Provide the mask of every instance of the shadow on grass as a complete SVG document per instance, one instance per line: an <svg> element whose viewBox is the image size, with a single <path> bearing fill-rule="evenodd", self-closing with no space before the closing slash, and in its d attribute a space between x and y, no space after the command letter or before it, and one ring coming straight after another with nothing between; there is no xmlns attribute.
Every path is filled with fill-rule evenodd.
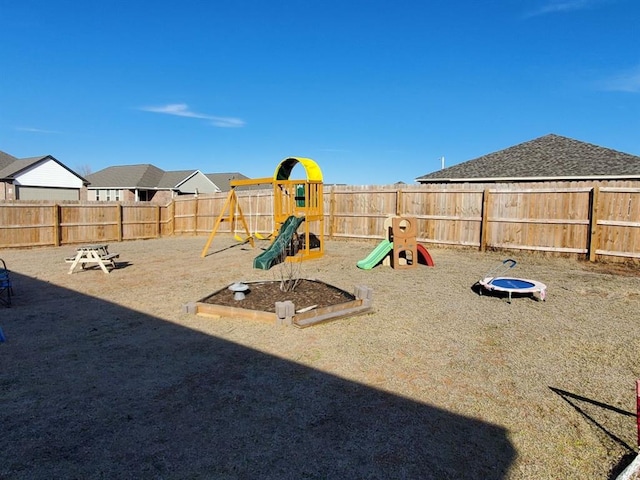
<svg viewBox="0 0 640 480"><path fill-rule="evenodd" d="M594 414L590 414L585 410L588 406L598 410L602 410L623 416L636 417L636 414L599 401L554 387L549 387L549 389L558 395L574 409L589 423L594 426L603 433L611 440L621 446L627 451L612 469L609 476L611 480L617 478L622 472L635 458L637 454L635 449L595 418Z"/></svg>
<svg viewBox="0 0 640 480"><path fill-rule="evenodd" d="M504 479L516 454L504 428L390 394L211 336L148 315L14 273L16 294L13 308L0 311L0 323L8 340L0 345L0 425L0 478L25 479L76 478L250 478L273 479L329 478ZM69 307L82 301L83 316Z"/></svg>
<svg viewBox="0 0 640 480"><path fill-rule="evenodd" d="M249 238L243 240L225 247L219 248L213 251L209 250L205 253L204 258L218 254L228 250L231 250L239 247L242 251L246 249L246 245L250 245Z"/></svg>

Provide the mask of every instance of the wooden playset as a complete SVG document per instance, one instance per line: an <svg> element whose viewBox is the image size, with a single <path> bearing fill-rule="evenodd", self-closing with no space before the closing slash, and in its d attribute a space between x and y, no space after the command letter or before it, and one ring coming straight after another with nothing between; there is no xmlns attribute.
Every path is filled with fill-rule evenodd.
<svg viewBox="0 0 640 480"><path fill-rule="evenodd" d="M277 167L273 176L264 178L232 180L230 184L231 188L220 213L217 218L201 255L205 257L219 227L222 222L227 221L231 226L231 232L235 234L238 220L246 234L246 240L255 248L254 238L251 233L236 194L236 187L271 184L273 191L274 230L271 232L272 246L260 256L260 261L254 262L254 267L268 269L285 253L284 261L297 261L322 257L324 253L323 179L321 170L317 163L309 158L290 157L283 160ZM303 167L306 175L306 179L290 179L291 172L298 163ZM302 227L302 233L297 232L298 227Z"/></svg>

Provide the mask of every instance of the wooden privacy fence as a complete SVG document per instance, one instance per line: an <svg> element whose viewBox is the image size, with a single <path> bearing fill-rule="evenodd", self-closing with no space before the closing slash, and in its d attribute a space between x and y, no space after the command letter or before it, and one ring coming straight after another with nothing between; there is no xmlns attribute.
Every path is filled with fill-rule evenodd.
<svg viewBox="0 0 640 480"><path fill-rule="evenodd" d="M172 205L166 206L146 204L90 203L77 204L73 203L56 204L42 203L16 203L0 204L0 247L28 247L100 242L106 242L152 238L172 233L171 229L173 222L171 215Z"/></svg>
<svg viewBox="0 0 640 480"><path fill-rule="evenodd" d="M329 189L328 232L329 237L366 238L385 238L384 219L390 215L401 215L417 218L418 242L444 245L477 247L481 250L496 248L510 250L531 250L567 254L583 255L594 261L598 256L640 258L640 188L622 187L575 187L500 189L457 188L453 186L449 188L415 187L400 189L387 188Z"/></svg>
<svg viewBox="0 0 640 480"><path fill-rule="evenodd" d="M512 186L499 188L412 186L388 187L326 186L324 196L325 234L328 238L382 239L386 237L384 222L389 215L411 216L417 219L418 241L429 244L475 247L481 249L531 250L583 256L593 261L599 258L640 258L640 188L588 186L545 188L519 188ZM0 247L22 247L152 238L169 235L209 235L226 197L225 193L198 197L178 197L166 206L143 204L96 203L80 204L32 204L12 203L0 204ZM239 202L252 234L273 232L273 194L271 190L237 191ZM220 232L233 232L234 226L228 222L220 226ZM237 225L234 232L245 235Z"/></svg>

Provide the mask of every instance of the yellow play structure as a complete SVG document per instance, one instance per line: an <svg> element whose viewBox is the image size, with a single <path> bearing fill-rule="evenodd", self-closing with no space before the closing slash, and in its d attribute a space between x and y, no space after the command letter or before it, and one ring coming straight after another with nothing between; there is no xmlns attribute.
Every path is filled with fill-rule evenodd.
<svg viewBox="0 0 640 480"><path fill-rule="evenodd" d="M254 238L250 232L235 191L236 187L271 184L273 189L274 230L271 235L272 245L254 260L254 268L268 269L280 261L297 261L322 257L324 252L324 232L323 181L321 169L316 162L309 158L289 157L280 162L275 171L273 177L250 179L232 180L230 184L231 188L220 213L215 222L201 256L205 256L221 223L227 220L231 225L231 232L235 233L236 219L240 221L251 245L255 247ZM304 168L306 179L290 179L291 172L298 163ZM303 232L296 231L302 226Z"/></svg>

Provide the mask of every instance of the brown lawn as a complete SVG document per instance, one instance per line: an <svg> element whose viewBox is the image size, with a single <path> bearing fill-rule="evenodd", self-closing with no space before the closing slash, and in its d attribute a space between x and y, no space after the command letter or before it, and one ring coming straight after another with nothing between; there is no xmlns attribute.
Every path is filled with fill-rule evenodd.
<svg viewBox="0 0 640 480"><path fill-rule="evenodd" d="M355 285L367 285L374 290L374 313L300 329L231 318L205 318L184 313L183 307L237 281L278 280L277 267L269 271L253 270L251 261L261 250L235 245L231 237L217 236L206 259L199 256L206 237L182 237L111 244L111 250L120 253L120 268L107 275L96 269L67 275L70 247L0 251L12 273L15 295L12 308L0 307L0 324L7 341L0 344L0 479L97 478L230 479L375 478L568 479L613 478L636 454L635 380L639 378L640 324L640 279L637 268L592 265L574 260L511 252L519 265L509 273L548 284L547 302L518 297L509 305L504 299L477 295L470 287L507 254L430 248L436 268L358 270L356 263L376 245L369 242L327 242L324 258L303 263L301 274L352 292Z"/></svg>

